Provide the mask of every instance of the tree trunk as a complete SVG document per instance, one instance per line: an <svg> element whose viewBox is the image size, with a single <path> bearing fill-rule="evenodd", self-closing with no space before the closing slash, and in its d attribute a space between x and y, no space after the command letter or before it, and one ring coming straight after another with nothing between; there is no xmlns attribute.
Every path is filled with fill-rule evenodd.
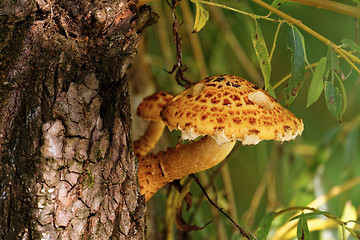
<svg viewBox="0 0 360 240"><path fill-rule="evenodd" d="M125 73L133 60L142 30L156 21L157 16L147 7L138 9L134 2L123 0L118 1L66 0L59 1L51 0L3 0L0 4L0 185L0 239L143 239L145 230L144 215L144 198L140 196L137 181L137 164L131 150L130 128L131 122L128 86Z"/></svg>

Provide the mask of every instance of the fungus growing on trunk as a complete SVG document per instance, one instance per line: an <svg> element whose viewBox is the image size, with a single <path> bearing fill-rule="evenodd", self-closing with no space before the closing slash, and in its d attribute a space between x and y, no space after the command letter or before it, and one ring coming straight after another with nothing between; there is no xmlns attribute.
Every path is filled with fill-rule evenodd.
<svg viewBox="0 0 360 240"><path fill-rule="evenodd" d="M204 138L186 145L179 144L174 148L170 148L166 151L141 157L139 163L139 169L138 173L141 192L147 200L159 189L168 183L193 173L204 171L218 164L228 155L237 141L241 141L243 145L254 145L263 140L277 140L282 142L291 140L303 132L303 122L264 91L253 84L242 78L229 75L222 75L206 78L172 98L163 108L161 115L165 124L171 129L179 129L182 133L182 138L192 140L205 134Z"/></svg>
<svg viewBox="0 0 360 240"><path fill-rule="evenodd" d="M165 126L160 115L163 106L174 96L164 91L160 91L149 96L145 98L139 105L137 109L137 114L142 118L146 120L150 121L149 125L144 135L137 140L133 142L133 147L134 153L138 156L143 156L153 149L156 143L157 143L161 136L165 127Z"/></svg>

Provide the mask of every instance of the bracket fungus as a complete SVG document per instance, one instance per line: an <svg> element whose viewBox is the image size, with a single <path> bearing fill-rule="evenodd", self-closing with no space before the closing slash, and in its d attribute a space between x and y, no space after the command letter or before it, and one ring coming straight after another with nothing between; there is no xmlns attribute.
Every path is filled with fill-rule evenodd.
<svg viewBox="0 0 360 240"><path fill-rule="evenodd" d="M169 93L163 91L159 91L143 99L143 100L139 105L137 109L137 114L142 118L146 120L150 121L149 125L144 135L137 140L133 142L133 148L134 152L137 156L141 156L145 155L154 148L155 144L157 143L161 136L165 127L165 126L160 115L163 106L174 96Z"/></svg>
<svg viewBox="0 0 360 240"><path fill-rule="evenodd" d="M168 183L193 173L204 171L218 164L228 155L237 141L241 141L243 145L254 145L264 140L290 141L303 132L303 122L264 91L255 85L240 77L228 75L220 75L206 78L172 98L163 108L161 115L165 124L171 129L181 130L183 139L193 140L200 136L206 136L199 140L188 144L179 144L175 147L159 153L141 157L139 164L139 170L138 174L141 193L145 195L146 201L162 187Z"/></svg>

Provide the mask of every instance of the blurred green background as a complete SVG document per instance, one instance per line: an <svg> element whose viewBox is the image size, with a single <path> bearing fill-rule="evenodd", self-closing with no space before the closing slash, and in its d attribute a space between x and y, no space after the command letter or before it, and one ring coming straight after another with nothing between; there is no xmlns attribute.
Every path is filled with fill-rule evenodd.
<svg viewBox="0 0 360 240"><path fill-rule="evenodd" d="M289 107L292 112L304 121L304 133L294 141L284 143L262 142L255 146L242 146L239 142L236 149L226 161L228 163L197 175L205 187L207 181L214 181L207 190L212 199L238 223L254 233L259 227L259 222L266 212L277 211L295 206L305 206L322 196L331 193L337 185L340 193L328 198L316 208L326 211L340 218L343 214L345 205L348 204L352 219L357 221L360 211L360 143L359 139L360 111L359 76L344 60L340 59L341 70L347 94L348 104L341 123L328 112L323 92L318 101L308 108L306 106L307 95L312 75L310 70L306 71L304 84L295 100ZM261 86L262 76L251 39L254 22L250 17L228 10L202 5L210 14L209 21L199 33L192 33L195 13L195 5L189 1L182 0L176 11L182 43L183 62L188 68L184 75L192 82L196 82L207 76L222 74L231 74L243 77ZM148 4L160 15L158 23L148 28L139 47L137 59L129 76L131 86L134 110L142 98L158 90L164 90L175 94L185 89L175 83L174 74L167 73L176 62L176 49L173 38L171 9L165 1L157 0ZM202 196L202 192L196 184L192 182L191 190L193 205L188 211L183 207L183 218L191 225L203 226L209 221L214 220L202 230L186 233L176 230L174 212L175 206L169 199L174 198L176 190L170 186L160 191L148 204L149 239L242 239L237 229ZM284 2L279 9L295 18L335 43L340 45L342 39L347 38L357 41L358 31L357 21L352 17L325 10L290 2ZM275 85L279 80L291 73L291 51L286 48L286 39L289 29L288 24L282 24L276 42L276 46L272 60L271 84ZM300 29L304 37L307 57L310 64L318 61L326 54L328 47L317 39ZM248 12L266 16L269 12L251 1L226 1L217 2ZM287 223L294 211L275 218L272 225L268 239L289 239L286 235L276 235ZM327 225L323 223L320 231L314 231L311 235L313 239L341 239L335 223ZM258 19L269 51L272 47L278 23ZM155 151L174 145L178 142L179 134L166 132ZM133 139L141 135L147 124L134 117ZM283 104L283 92L286 82L275 89L278 101ZM340 1L353 6L355 1Z"/></svg>

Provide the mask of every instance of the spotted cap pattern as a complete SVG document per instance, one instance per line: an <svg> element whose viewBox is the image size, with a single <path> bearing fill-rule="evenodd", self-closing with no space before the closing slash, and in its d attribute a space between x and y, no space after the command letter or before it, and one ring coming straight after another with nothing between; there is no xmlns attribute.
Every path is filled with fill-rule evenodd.
<svg viewBox="0 0 360 240"><path fill-rule="evenodd" d="M172 94L163 91L159 91L143 99L143 100L139 105L137 109L137 113L140 117L150 121L158 121L162 120L160 114L161 111L163 107L173 96Z"/></svg>
<svg viewBox="0 0 360 240"><path fill-rule="evenodd" d="M161 113L162 118L170 130L175 129L182 131L182 139L194 139L202 135L208 135L214 138L218 144L236 140L241 141L243 145L253 145L263 140L271 140L288 141L293 139L303 131L303 122L264 91L255 85L240 77L229 75L222 75L206 78L172 98L164 107Z"/></svg>

